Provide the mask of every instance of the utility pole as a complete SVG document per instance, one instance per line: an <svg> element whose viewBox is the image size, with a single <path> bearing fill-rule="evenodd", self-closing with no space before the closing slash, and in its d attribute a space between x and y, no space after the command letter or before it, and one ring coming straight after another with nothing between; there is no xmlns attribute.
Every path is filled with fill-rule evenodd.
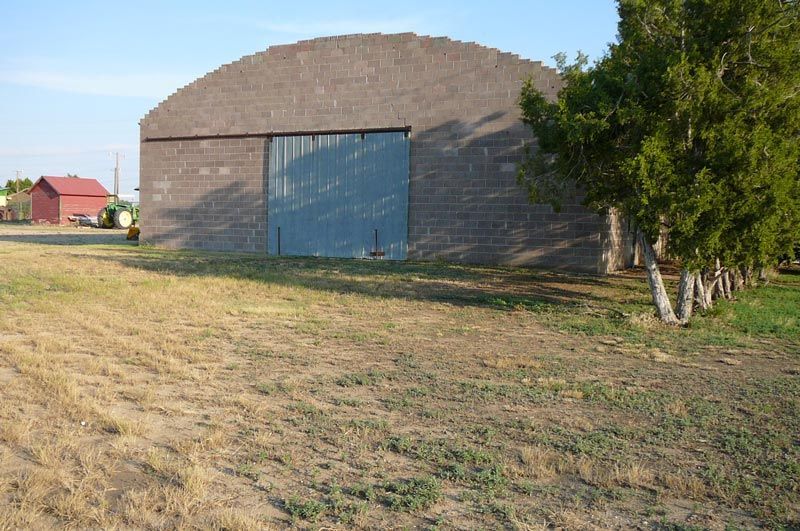
<svg viewBox="0 0 800 531"><path fill-rule="evenodd" d="M15 193L19 193L20 177L20 176L23 172L23 170L16 170L16 180L15 185L16 183L15 189L16 187Z"/></svg>
<svg viewBox="0 0 800 531"><path fill-rule="evenodd" d="M120 167L120 155L119 151L114 153L116 162L114 172L114 191L115 201L119 201L119 189ZM125 155L122 155L123 160Z"/></svg>

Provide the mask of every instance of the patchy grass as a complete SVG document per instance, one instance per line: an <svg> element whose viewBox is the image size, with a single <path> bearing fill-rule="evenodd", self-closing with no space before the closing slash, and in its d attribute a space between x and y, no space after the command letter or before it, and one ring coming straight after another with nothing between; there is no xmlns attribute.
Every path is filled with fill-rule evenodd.
<svg viewBox="0 0 800 531"><path fill-rule="evenodd" d="M800 446L800 275L796 269L776 276L768 287L741 293L681 330L667 330L654 320L640 271L597 277L498 267L289 258L168 251L128 245L117 232L0 226L0 334L0 528L193 528L255 529L288 526L358 528L648 528L659 529L790 528L800 525Z"/></svg>
<svg viewBox="0 0 800 531"><path fill-rule="evenodd" d="M800 337L800 316L797 311L800 306L800 289L796 287L770 285L762 288L756 292L750 291L737 294L738 300L734 303L726 302L720 305L717 315L716 324L728 327L732 332L744 335L748 337L772 337L787 340L795 339Z"/></svg>

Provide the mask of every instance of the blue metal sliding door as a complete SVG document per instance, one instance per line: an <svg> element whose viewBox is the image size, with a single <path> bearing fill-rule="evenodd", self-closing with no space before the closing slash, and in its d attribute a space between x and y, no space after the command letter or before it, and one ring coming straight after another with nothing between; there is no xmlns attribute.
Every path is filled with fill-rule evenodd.
<svg viewBox="0 0 800 531"><path fill-rule="evenodd" d="M269 152L268 213L268 254L339 257L367 257L377 255L390 259L406 259L408 223L409 138L405 132L378 132L362 134L341 134L273 137Z"/></svg>

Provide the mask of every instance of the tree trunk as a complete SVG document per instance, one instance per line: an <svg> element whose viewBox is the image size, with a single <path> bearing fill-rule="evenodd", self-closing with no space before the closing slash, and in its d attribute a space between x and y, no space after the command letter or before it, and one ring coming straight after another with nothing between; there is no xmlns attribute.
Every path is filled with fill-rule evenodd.
<svg viewBox="0 0 800 531"><path fill-rule="evenodd" d="M769 282L769 280L767 272L767 268L763 267L761 267L760 269L759 267L758 281L762 283L763 285L767 285Z"/></svg>
<svg viewBox="0 0 800 531"><path fill-rule="evenodd" d="M653 302L657 309L659 317L665 324L676 325L680 323L673 310L661 276L655 253L653 247L642 232L638 231L639 240L643 251L648 282L652 296Z"/></svg>
<svg viewBox="0 0 800 531"><path fill-rule="evenodd" d="M727 269L724 269L722 273L721 280L722 294L725 299L732 299L731 288L731 284L729 272Z"/></svg>
<svg viewBox="0 0 800 531"><path fill-rule="evenodd" d="M705 274L705 278L704 282L705 286L705 291L706 303L708 307L711 307L715 298L715 295L717 291L719 279L713 272L709 271Z"/></svg>
<svg viewBox="0 0 800 531"><path fill-rule="evenodd" d="M716 259L712 282L711 286L707 294L711 299L712 301L724 296L724 290L722 286L722 270L721 265L719 259Z"/></svg>
<svg viewBox="0 0 800 531"><path fill-rule="evenodd" d="M703 281L702 274L699 272L695 274L694 283L695 281L695 299L697 303L701 310L705 311L709 309L709 305L706 296L705 286Z"/></svg>
<svg viewBox="0 0 800 531"><path fill-rule="evenodd" d="M752 288L752 270L750 266L741 266L741 271L743 279L743 283L745 288Z"/></svg>
<svg viewBox="0 0 800 531"><path fill-rule="evenodd" d="M683 269L681 273L676 311L676 316L681 324L687 324L691 318L693 307L693 302L695 290L695 275L691 273L688 269Z"/></svg>
<svg viewBox="0 0 800 531"><path fill-rule="evenodd" d="M703 272L701 278L703 285L703 293L704 293L706 309L710 308L712 305L712 291L714 287L711 279L713 278L709 270L706 268Z"/></svg>
<svg viewBox="0 0 800 531"><path fill-rule="evenodd" d="M739 268L735 268L731 271L732 279L732 289L735 291L742 291L744 288L744 282L743 277Z"/></svg>

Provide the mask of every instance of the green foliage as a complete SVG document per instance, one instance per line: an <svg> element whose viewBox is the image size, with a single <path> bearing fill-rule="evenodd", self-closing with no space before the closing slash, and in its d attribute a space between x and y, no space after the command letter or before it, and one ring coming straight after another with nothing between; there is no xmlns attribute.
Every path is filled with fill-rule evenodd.
<svg viewBox="0 0 800 531"><path fill-rule="evenodd" d="M31 187L33 183L30 178L26 177L18 181L15 179L8 179L3 187L10 189L13 193L24 190Z"/></svg>
<svg viewBox="0 0 800 531"><path fill-rule="evenodd" d="M768 286L755 291L738 292L736 304L721 302L717 315L710 315L708 319L696 322L695 329L701 331L712 330L716 333L728 329L739 335L747 337L777 338L787 340L792 340L800 337L800 287L788 286Z"/></svg>
<svg viewBox="0 0 800 531"><path fill-rule="evenodd" d="M302 500L299 498L294 496L284 501L284 505L287 511L294 518L298 518L306 520L315 521L328 509L326 504L317 500Z"/></svg>
<svg viewBox="0 0 800 531"><path fill-rule="evenodd" d="M369 484L359 483L350 488L350 495L372 502L376 501L377 495L373 486Z"/></svg>
<svg viewBox="0 0 800 531"><path fill-rule="evenodd" d="M343 387L364 386L373 386L377 384L387 376L379 371L369 371L364 373L353 373L345 375L336 380L337 384Z"/></svg>
<svg viewBox="0 0 800 531"><path fill-rule="evenodd" d="M415 511L428 508L434 505L442 496L441 483L437 478L430 476L401 481L389 482L382 486L389 494L387 500L389 507L394 510L403 511Z"/></svg>
<svg viewBox="0 0 800 531"><path fill-rule="evenodd" d="M532 201L549 202L556 208L575 185L585 193L586 204L600 211L616 207L654 242L663 223L668 224L670 252L692 269L711 264L716 257L728 264L763 264L771 257L792 252L793 244L800 241L800 180L798 176L800 115L800 4L795 1L760 0L619 0L619 42L610 46L605 56L589 68L583 55L570 65L558 58L565 84L556 103L548 102L529 80L523 88L520 103L524 118L538 137L539 149L520 167L519 180L528 186Z"/></svg>
<svg viewBox="0 0 800 531"><path fill-rule="evenodd" d="M508 480L506 476L504 468L500 465L496 465L482 470L475 475L475 482L484 494L491 495L495 495L504 491L508 484Z"/></svg>

